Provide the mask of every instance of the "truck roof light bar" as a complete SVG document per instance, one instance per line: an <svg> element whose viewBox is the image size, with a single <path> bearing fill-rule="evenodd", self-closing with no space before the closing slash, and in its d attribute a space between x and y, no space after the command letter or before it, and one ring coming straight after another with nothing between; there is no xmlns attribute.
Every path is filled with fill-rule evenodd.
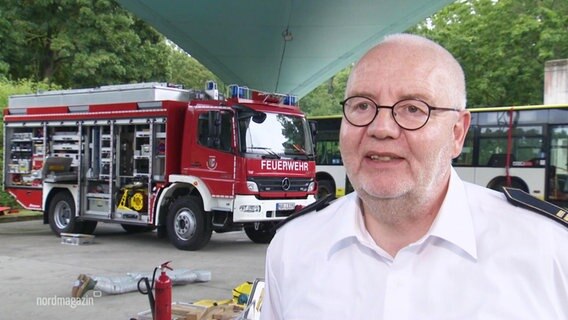
<svg viewBox="0 0 568 320"><path fill-rule="evenodd" d="M298 96L292 95L286 95L283 100L283 104L286 105L294 106L298 106L297 97Z"/></svg>
<svg viewBox="0 0 568 320"><path fill-rule="evenodd" d="M234 98L251 99L251 96L250 91L248 87L238 86L240 85L232 84L234 85L229 85L229 96L230 98Z"/></svg>
<svg viewBox="0 0 568 320"><path fill-rule="evenodd" d="M268 93L249 89L249 88L234 84L229 86L229 97L236 99L247 99L257 101L261 101L264 103L273 103L291 106L298 106L298 101L297 96L288 94Z"/></svg>

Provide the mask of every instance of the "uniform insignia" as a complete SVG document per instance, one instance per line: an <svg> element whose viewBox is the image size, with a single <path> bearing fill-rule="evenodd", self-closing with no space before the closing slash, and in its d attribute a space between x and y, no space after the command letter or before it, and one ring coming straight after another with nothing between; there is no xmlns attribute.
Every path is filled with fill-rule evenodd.
<svg viewBox="0 0 568 320"><path fill-rule="evenodd" d="M509 202L515 205L531 210L556 221L568 227L568 213L565 209L543 200L537 198L522 190L515 188L503 187L503 191Z"/></svg>
<svg viewBox="0 0 568 320"><path fill-rule="evenodd" d="M275 231L290 221L295 219L308 213L318 211L326 207L333 199L333 194L329 194L324 197L311 204L292 214L285 219L281 221L276 225L274 226L273 231Z"/></svg>

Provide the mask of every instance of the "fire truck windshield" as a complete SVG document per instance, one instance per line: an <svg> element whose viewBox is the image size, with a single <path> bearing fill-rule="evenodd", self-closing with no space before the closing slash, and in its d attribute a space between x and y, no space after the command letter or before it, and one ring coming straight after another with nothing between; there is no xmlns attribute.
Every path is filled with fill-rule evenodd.
<svg viewBox="0 0 568 320"><path fill-rule="evenodd" d="M310 129L306 119L302 117L298 116L270 113L259 113L239 117L239 147L241 152L246 156L273 159L289 159L308 160L313 159L314 155L313 146L311 139Z"/></svg>

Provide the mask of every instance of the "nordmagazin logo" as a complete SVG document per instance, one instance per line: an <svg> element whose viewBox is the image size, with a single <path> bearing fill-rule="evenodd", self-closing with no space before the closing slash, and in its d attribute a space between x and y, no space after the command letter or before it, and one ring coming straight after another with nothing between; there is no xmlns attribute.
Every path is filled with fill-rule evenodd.
<svg viewBox="0 0 568 320"><path fill-rule="evenodd" d="M62 297L58 296L46 297L36 297L36 306L54 306L61 307L59 306L69 307L73 309L79 306L94 306L94 300L95 292L93 292L93 296L85 297Z"/></svg>

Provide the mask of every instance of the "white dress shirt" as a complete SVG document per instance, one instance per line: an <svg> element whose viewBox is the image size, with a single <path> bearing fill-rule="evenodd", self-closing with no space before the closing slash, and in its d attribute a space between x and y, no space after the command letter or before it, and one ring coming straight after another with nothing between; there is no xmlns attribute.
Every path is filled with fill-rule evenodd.
<svg viewBox="0 0 568 320"><path fill-rule="evenodd" d="M461 181L452 169L449 190L438 215L426 235L416 242L404 247L393 257L377 246L365 228L357 195L353 193L337 200L323 210L311 213L290 222L279 230L268 248L266 264L266 291L260 319L327 319L551 319L568 319L568 230L562 225L538 214L509 204L502 193Z"/></svg>

